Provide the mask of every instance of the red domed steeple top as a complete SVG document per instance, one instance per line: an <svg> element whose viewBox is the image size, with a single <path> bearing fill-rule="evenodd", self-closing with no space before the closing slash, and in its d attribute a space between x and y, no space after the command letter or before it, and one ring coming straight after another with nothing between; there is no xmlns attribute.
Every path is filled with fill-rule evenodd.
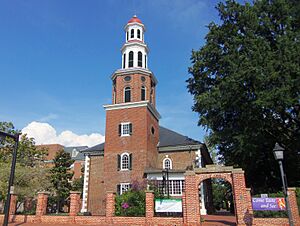
<svg viewBox="0 0 300 226"><path fill-rule="evenodd" d="M134 22L142 24L141 20L138 18L137 17L135 14L128 22L129 23L134 23Z"/></svg>

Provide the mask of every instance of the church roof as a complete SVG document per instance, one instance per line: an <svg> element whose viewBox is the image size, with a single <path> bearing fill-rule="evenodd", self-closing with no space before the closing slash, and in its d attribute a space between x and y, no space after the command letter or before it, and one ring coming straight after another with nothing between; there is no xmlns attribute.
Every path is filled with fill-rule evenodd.
<svg viewBox="0 0 300 226"><path fill-rule="evenodd" d="M200 142L192 139L188 137L166 128L165 128L161 126L159 128L160 132L158 148L164 147L181 146L198 145L203 144ZM106 143L102 143L80 151L82 154L87 153L91 154L94 153L99 152L103 154L104 150L104 144Z"/></svg>
<svg viewBox="0 0 300 226"><path fill-rule="evenodd" d="M176 132L166 128L160 126L160 132L159 130L160 136L159 143L159 147L173 146L184 145L194 145L201 144L200 142L192 139L186 136L180 134Z"/></svg>
<svg viewBox="0 0 300 226"><path fill-rule="evenodd" d="M137 23L141 23L142 25L142 21L138 18L137 17L135 14L128 22L128 23L132 23L136 22Z"/></svg>

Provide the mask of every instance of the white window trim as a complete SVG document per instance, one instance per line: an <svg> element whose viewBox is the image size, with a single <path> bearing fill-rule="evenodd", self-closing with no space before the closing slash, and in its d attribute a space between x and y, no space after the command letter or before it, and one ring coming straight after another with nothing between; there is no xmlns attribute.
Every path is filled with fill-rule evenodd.
<svg viewBox="0 0 300 226"><path fill-rule="evenodd" d="M184 182L184 180L169 180L169 187L170 185L169 189L170 193L168 193L172 196L181 196L184 188L183 184ZM176 195L175 192L174 186L174 181L179 181L179 191ZM167 190L165 187L164 192L164 194L167 194ZM162 183L162 180L157 180L161 183Z"/></svg>
<svg viewBox="0 0 300 226"><path fill-rule="evenodd" d="M123 171L127 171L131 169L129 169L130 159L130 154L126 152L124 153L122 153L120 157L121 158L120 161L120 170ZM124 168L123 170L123 156L126 155L127 155L128 159L128 168Z"/></svg>
<svg viewBox="0 0 300 226"><path fill-rule="evenodd" d="M123 187L126 188L124 187L128 186L128 189L123 192L125 192L130 189L130 183L120 183L120 195L122 195L123 191Z"/></svg>
<svg viewBox="0 0 300 226"><path fill-rule="evenodd" d="M168 160L169 160L170 164L170 168L168 169L172 169L172 161L169 157L165 157L167 158L164 158L163 163L163 169L167 169L165 167L165 161Z"/></svg>
<svg viewBox="0 0 300 226"><path fill-rule="evenodd" d="M125 123L121 123L121 135L122 137L126 136L130 136L130 125L129 127L130 123L131 122L123 122ZM123 127L124 125L128 125L129 134L128 132L128 134L124 134L123 131Z"/></svg>

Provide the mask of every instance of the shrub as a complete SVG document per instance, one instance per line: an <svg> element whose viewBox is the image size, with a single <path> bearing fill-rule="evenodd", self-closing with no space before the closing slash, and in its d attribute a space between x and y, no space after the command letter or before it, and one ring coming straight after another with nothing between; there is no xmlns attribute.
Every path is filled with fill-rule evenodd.
<svg viewBox="0 0 300 226"><path fill-rule="evenodd" d="M116 202L115 206L116 210L115 212L116 216L134 216L136 217L141 216L145 216L145 191L143 190L135 190L131 189L126 192L125 192L121 195L116 196L115 202L116 200Z"/></svg>

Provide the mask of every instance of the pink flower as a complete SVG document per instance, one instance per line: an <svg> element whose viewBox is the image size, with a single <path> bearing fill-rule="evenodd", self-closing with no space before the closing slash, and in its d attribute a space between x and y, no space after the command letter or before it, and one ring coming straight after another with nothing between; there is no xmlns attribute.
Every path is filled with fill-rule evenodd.
<svg viewBox="0 0 300 226"><path fill-rule="evenodd" d="M122 208L125 209L129 208L129 204L125 202L125 203L122 204Z"/></svg>

